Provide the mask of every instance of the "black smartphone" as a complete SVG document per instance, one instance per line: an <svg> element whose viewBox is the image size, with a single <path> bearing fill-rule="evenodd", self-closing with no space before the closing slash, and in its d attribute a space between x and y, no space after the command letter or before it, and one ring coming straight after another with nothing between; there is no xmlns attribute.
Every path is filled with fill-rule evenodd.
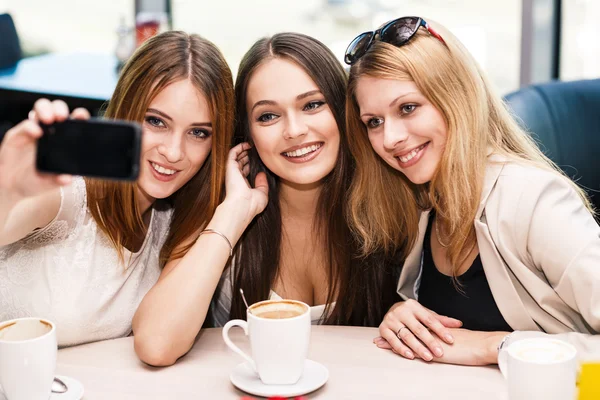
<svg viewBox="0 0 600 400"><path fill-rule="evenodd" d="M140 167L140 154L142 129L139 124L127 121L95 119L83 120L70 120L49 125L41 125L44 132L37 145L36 167L40 172L59 173L116 180L134 181L138 178Z"/></svg>

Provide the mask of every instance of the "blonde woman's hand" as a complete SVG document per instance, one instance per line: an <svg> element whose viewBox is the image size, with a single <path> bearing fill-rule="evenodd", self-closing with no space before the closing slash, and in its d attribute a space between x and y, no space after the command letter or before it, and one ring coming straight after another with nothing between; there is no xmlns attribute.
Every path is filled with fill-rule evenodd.
<svg viewBox="0 0 600 400"><path fill-rule="evenodd" d="M380 337L374 339L374 343L379 347L386 348L391 348L398 354L406 358L412 359L416 356L430 362L434 357L440 357L444 356L443 343L451 344L455 341L450 328L459 328L463 323L456 319L439 315L423 306L415 300L410 299L397 303L391 307L379 327Z"/></svg>
<svg viewBox="0 0 600 400"><path fill-rule="evenodd" d="M69 111L67 105L62 101L58 100L51 102L46 99L41 99L35 102L34 109L29 114L29 119L20 123L8 131L0 145L0 191L11 198L18 199L34 196L67 184L71 181L71 177L67 175L44 174L37 171L35 164L37 141L42 135L42 130L37 121L47 124L63 121L69 117ZM82 109L74 111L73 117L83 119L89 118L89 113Z"/></svg>
<svg viewBox="0 0 600 400"><path fill-rule="evenodd" d="M502 340L510 332L495 332L473 331L465 329L449 328L450 331L454 338L454 344L447 344L441 341L440 342L443 348L443 356L434 358L435 362L461 365L478 366L496 364L498 357L498 346ZM378 347L396 352L386 340ZM439 336L432 334L437 338Z"/></svg>
<svg viewBox="0 0 600 400"><path fill-rule="evenodd" d="M266 175L263 171L256 175L253 188L248 180L250 169L248 152L252 147L247 143L241 143L230 150L227 163L226 178L226 197L224 202L232 204L235 207L246 211L248 223L257 215L264 210L268 202L268 185Z"/></svg>

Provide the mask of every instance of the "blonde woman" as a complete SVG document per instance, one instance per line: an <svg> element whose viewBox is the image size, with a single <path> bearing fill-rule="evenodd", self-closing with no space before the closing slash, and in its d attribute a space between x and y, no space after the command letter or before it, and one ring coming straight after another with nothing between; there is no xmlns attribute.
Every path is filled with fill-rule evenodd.
<svg viewBox="0 0 600 400"><path fill-rule="evenodd" d="M525 336L551 334L575 344L584 358L600 348L600 310L600 231L585 193L545 157L528 135L520 129L473 59L455 37L439 25L435 30L420 17L405 17L391 21L374 32L361 33L348 47L345 61L351 65L347 98L348 139L357 163L350 200L350 213L354 228L362 239L364 253L404 248L408 255L396 289L405 301L394 305L384 318L376 344L411 359L473 365L497 363L498 348ZM447 323L440 315L462 320L462 329Z"/></svg>

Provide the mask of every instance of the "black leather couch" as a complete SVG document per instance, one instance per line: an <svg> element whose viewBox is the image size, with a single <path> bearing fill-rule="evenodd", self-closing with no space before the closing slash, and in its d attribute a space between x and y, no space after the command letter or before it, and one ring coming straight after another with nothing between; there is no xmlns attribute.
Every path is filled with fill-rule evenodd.
<svg viewBox="0 0 600 400"><path fill-rule="evenodd" d="M571 177L587 190L596 209L600 211L600 79L565 82L558 81L530 86L509 94L505 98L522 124L539 143L541 149Z"/></svg>

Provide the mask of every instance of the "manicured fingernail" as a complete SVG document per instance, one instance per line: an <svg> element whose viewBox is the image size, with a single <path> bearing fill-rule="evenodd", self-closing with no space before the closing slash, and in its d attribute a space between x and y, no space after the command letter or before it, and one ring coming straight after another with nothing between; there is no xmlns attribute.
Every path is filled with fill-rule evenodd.
<svg viewBox="0 0 600 400"><path fill-rule="evenodd" d="M454 343L454 340L452 336L453 335L447 334L443 337L445 337L446 341L450 343Z"/></svg>
<svg viewBox="0 0 600 400"><path fill-rule="evenodd" d="M423 354L423 358L427 361L431 361L433 358L432 354L428 351L425 351Z"/></svg>
<svg viewBox="0 0 600 400"><path fill-rule="evenodd" d="M437 357L441 357L443 354L443 350L439 347L435 347L434 349L434 353Z"/></svg>
<svg viewBox="0 0 600 400"><path fill-rule="evenodd" d="M381 337L378 337L376 338L372 341L376 344L380 344L385 340Z"/></svg>
<svg viewBox="0 0 600 400"><path fill-rule="evenodd" d="M405 353L405 357L409 358L410 359L414 359L414 355L410 350L406 350Z"/></svg>

